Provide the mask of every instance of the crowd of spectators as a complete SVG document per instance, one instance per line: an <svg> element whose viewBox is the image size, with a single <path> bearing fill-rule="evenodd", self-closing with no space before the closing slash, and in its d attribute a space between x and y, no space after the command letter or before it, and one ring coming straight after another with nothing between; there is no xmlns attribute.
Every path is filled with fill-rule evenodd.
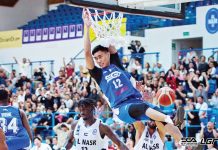
<svg viewBox="0 0 218 150"><path fill-rule="evenodd" d="M28 118L35 136L34 143L36 145L40 145L43 140L53 149L57 149L63 146L62 144L66 142L70 128L69 126L71 122L79 117L77 104L80 99L89 97L96 100L96 116L101 119L104 123L110 125L120 138L130 146L134 145L135 135L135 130L133 124L127 124L119 123L112 119L111 111L108 105L104 99L99 88L95 82L90 76L87 69L83 66L79 66L79 71L75 72L75 63L72 61L65 65L65 58L64 60L63 67L59 69L59 73L57 76L46 78L46 73L42 65L35 69L32 76L27 76L26 69L30 61L27 62L28 59L23 59L23 63L18 63L21 69L12 71L10 75L6 75L5 70L0 67L0 88L7 88L11 94L10 99L11 105L24 110L28 114ZM202 130L205 129L205 134L208 126L208 122L212 123L213 132L215 133L214 136L218 136L214 123L218 121L218 117L212 114L218 114L218 71L217 60L210 56L207 61L205 56L187 55L181 58L181 63L178 65L173 63L169 70L163 67L161 63L151 64L147 61L142 68L141 59L134 59L134 65L126 65L127 61L122 60L125 67L137 81L142 81L145 88L140 90L145 98L154 98L156 93L161 87L168 86L172 88L176 94L175 104L173 106L165 107L160 106L164 110L170 110L173 118L173 112L178 106L182 106L185 108L188 121L184 122L184 126L193 125L199 125L195 128L188 127L188 136L184 127L181 130L185 136L193 137ZM110 149L113 149L113 143L110 143ZM200 134L203 135L203 130ZM56 134L58 136L52 136Z"/></svg>

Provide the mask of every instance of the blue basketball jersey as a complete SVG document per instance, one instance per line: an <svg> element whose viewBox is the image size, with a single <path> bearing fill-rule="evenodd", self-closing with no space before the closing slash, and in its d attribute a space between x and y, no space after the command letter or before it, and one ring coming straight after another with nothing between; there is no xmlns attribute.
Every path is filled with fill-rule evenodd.
<svg viewBox="0 0 218 150"><path fill-rule="evenodd" d="M118 67L112 64L107 67L102 69L102 78L99 85L103 92L105 94L109 101L112 108L116 107L118 105L123 102L129 97L141 97L141 95L139 91L134 88L130 80L131 75L126 71L121 69Z"/></svg>
<svg viewBox="0 0 218 150"><path fill-rule="evenodd" d="M22 122L19 109L11 106L0 106L0 126L3 130L5 133L6 138L6 142L8 146L9 150L21 149L29 146L30 142L30 139L28 134L22 123Z"/></svg>

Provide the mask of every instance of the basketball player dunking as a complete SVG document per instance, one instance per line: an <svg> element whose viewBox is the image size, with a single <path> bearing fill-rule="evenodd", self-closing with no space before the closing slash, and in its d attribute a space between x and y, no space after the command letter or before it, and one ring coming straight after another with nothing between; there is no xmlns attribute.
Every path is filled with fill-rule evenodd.
<svg viewBox="0 0 218 150"><path fill-rule="evenodd" d="M103 124L99 119L95 118L94 114L95 108L95 104L94 100L87 98L88 99L83 99L79 101L78 106L80 113L81 118L77 121L73 122L72 127L72 138L75 144L72 148L74 150L107 150L108 148L108 142L107 138L111 139L117 146L120 150L128 150L128 149L119 139L108 126Z"/></svg>
<svg viewBox="0 0 218 150"><path fill-rule="evenodd" d="M123 67L116 52L107 48L99 45L94 48L91 53L91 44L89 36L89 31L91 24L91 22L87 11L84 8L83 17L84 25L86 29L86 33L84 35L84 45L86 64L87 69L89 69L90 74L96 81L107 98L108 98L110 107L112 108L114 113L118 116L119 119L127 123L132 123L138 120L144 120L148 117L154 120L162 123L165 131L172 135L177 142L181 141L182 135L178 128L174 126L170 117L161 112L159 108L149 103L142 100L142 96L138 90L132 85L131 81L131 76ZM94 59L100 67L95 66ZM109 60L114 59L114 62ZM113 53L113 55L110 54Z"/></svg>
<svg viewBox="0 0 218 150"><path fill-rule="evenodd" d="M31 146L30 142L31 143L32 136L29 124L28 123L27 118L24 112L25 111L20 110L17 108L10 106L9 105L9 95L7 90L1 89L0 92L0 128L2 128L5 134L6 138L6 142L9 150L22 150L27 149Z"/></svg>

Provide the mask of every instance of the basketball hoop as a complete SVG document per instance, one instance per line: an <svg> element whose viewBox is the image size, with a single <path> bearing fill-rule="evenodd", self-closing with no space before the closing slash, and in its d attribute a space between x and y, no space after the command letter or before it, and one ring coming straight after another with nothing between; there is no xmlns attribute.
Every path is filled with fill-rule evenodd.
<svg viewBox="0 0 218 150"><path fill-rule="evenodd" d="M89 16L91 20L92 24L91 26L95 34L97 39L101 44L102 46L109 47L109 45L112 45L116 47L120 47L121 45L125 44L125 41L123 37L121 37L121 31L120 31L122 23L123 15L123 13L119 12L113 12L105 11L101 12L97 10L94 10L94 13L92 13L87 9Z"/></svg>

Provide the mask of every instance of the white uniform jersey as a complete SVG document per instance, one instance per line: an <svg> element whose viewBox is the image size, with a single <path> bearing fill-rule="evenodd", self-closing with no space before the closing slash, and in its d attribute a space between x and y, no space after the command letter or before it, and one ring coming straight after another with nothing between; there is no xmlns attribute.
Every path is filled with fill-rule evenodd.
<svg viewBox="0 0 218 150"><path fill-rule="evenodd" d="M100 124L100 120L98 119L96 119L95 123L88 127L86 127L82 118L80 118L75 128L74 133L74 137L76 142L75 149L78 150L107 150L108 146L108 141L106 135L103 140L100 134L99 126Z"/></svg>
<svg viewBox="0 0 218 150"><path fill-rule="evenodd" d="M136 145L135 144L134 150L163 150L164 146L164 144L159 135L158 131L156 130L151 137L148 131L148 127L146 126L143 132L141 137Z"/></svg>

